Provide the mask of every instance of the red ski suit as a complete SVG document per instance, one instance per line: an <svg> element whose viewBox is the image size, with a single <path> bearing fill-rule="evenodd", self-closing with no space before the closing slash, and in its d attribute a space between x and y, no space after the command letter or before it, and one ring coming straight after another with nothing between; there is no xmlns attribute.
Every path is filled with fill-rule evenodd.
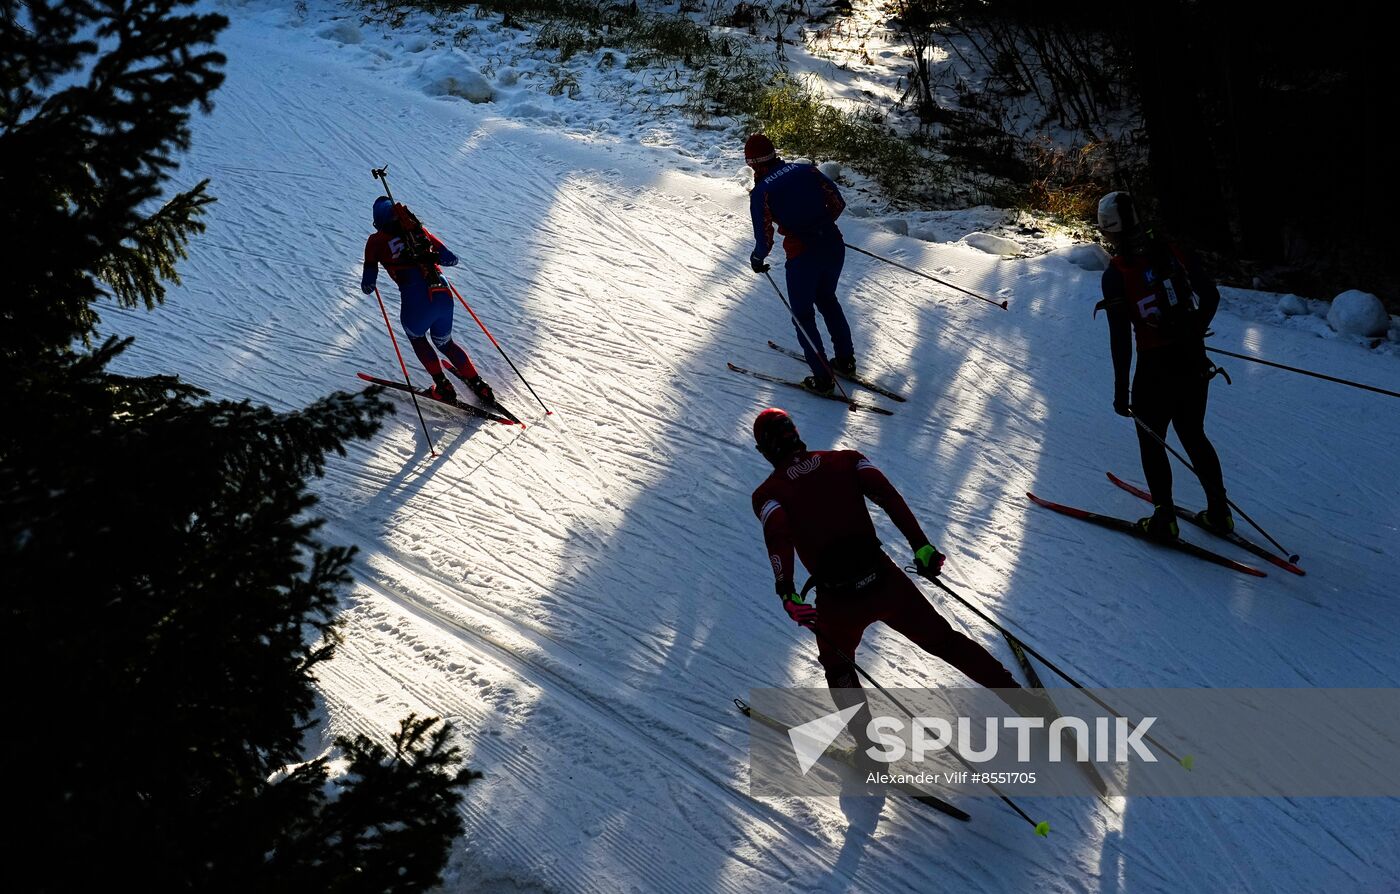
<svg viewBox="0 0 1400 894"><path fill-rule="evenodd" d="M799 452L782 464L753 493L753 510L761 522L772 568L778 582L793 582L793 550L816 579L820 661L832 689L859 687L860 681L848 663L834 653L853 659L866 626L881 620L924 650L948 662L980 685L992 688L1015 688L1020 686L1006 668L977 643L954 630L935 610L911 580L882 550L865 502L868 497L889 515L914 551L930 542L900 494L879 470L857 450Z"/></svg>

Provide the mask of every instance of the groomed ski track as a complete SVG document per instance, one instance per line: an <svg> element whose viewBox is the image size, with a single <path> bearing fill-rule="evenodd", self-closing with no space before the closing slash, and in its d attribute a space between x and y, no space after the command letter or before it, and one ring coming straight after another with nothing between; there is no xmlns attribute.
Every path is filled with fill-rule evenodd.
<svg viewBox="0 0 1400 894"><path fill-rule="evenodd" d="M1400 874L1400 803L1380 800L1134 800L1109 811L1090 798L1038 802L1055 832L1043 841L994 799L955 798L973 817L963 824L898 801L754 800L747 795L746 724L729 701L756 685L824 685L813 644L779 610L748 495L768 470L749 442L752 415L774 402L792 411L809 446L861 448L907 496L964 592L1088 682L1117 686L1400 686L1395 563L1400 529L1399 408L1385 398L1230 360L1234 386L1213 385L1208 429L1221 453L1232 497L1300 553L1309 577L1252 579L1036 509L1021 496L1028 489L1108 514L1140 514L1141 502L1104 481L1102 468L1137 469L1133 425L1114 416L1105 323L1090 319L1099 277L1053 255L1020 261L892 235L868 219L842 220L849 240L1011 303L1007 313L850 253L841 291L866 370L910 397L894 418L861 413L727 372L725 359L780 373L794 370L763 343L794 339L783 306L748 266L747 197L733 171L705 169L677 148L559 129L546 118L506 117L496 105L429 98L403 78L418 59L370 26L357 47L324 40L277 6L229 8L228 78L180 170L180 186L208 176L218 200L166 305L153 312L103 311L110 328L138 338L123 364L129 372L176 372L216 394L294 408L332 390L359 388L355 371L398 375L377 304L357 289L377 165L389 163L393 189L463 260L448 273L555 413L546 418L459 306L455 333L528 430L424 410L442 456L431 461L407 401L373 441L353 445L318 484L327 541L357 544L356 582L344 604L345 642L321 674L331 732L383 736L409 711L452 719L471 764L487 775L467 791L465 825L445 891L858 891L1059 892L1385 890ZM1232 317L1226 302L1213 343L1398 389L1395 358ZM962 684L955 672L881 629L871 629L859 654L885 685ZM1013 666L999 634L934 595L942 613ZM1198 486L1177 467L1178 501L1200 503ZM905 561L902 538L877 514L885 544Z"/></svg>

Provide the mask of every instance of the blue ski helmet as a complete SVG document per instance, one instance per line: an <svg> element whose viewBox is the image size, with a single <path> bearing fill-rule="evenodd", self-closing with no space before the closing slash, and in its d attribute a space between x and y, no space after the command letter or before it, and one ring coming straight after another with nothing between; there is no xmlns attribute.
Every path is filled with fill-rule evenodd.
<svg viewBox="0 0 1400 894"><path fill-rule="evenodd" d="M393 202L388 196L381 196L375 200L373 207L373 221L376 228L382 228L391 224L394 220Z"/></svg>

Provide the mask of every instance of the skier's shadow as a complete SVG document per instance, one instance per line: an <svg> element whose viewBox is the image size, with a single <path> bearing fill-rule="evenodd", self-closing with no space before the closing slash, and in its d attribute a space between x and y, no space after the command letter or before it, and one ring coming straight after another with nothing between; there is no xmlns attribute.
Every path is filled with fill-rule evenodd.
<svg viewBox="0 0 1400 894"><path fill-rule="evenodd" d="M859 887L856 883L858 871L866 849L872 840L887 801L884 796L858 795L842 795L839 799L839 806L847 821L845 837L833 867L832 880L843 879L848 889Z"/></svg>
<svg viewBox="0 0 1400 894"><path fill-rule="evenodd" d="M1100 894L1112 894L1123 891L1122 880L1125 876L1126 862L1123 848L1124 844L1122 831L1114 830L1106 834L1101 848L1098 877L1101 883Z"/></svg>

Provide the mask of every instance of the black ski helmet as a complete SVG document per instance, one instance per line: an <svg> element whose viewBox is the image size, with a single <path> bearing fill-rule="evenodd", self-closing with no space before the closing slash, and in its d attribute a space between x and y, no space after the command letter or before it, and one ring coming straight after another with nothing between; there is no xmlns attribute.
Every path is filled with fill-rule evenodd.
<svg viewBox="0 0 1400 894"><path fill-rule="evenodd" d="M778 408L769 408L762 411L756 418L753 425L753 433L757 450L771 461L776 461L806 448L791 417L783 410Z"/></svg>
<svg viewBox="0 0 1400 894"><path fill-rule="evenodd" d="M393 201L387 196L381 196L373 203L373 222L376 228L383 228L394 222Z"/></svg>

